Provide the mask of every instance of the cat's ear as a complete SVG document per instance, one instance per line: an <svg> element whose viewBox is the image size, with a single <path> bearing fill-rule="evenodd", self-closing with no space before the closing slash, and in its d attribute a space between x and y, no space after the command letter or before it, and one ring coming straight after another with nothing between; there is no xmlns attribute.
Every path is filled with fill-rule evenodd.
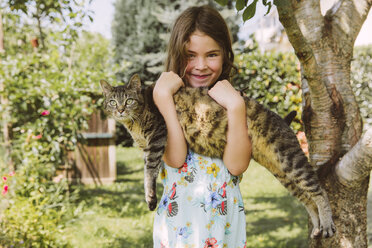
<svg viewBox="0 0 372 248"><path fill-rule="evenodd" d="M131 78L129 82L129 87L132 88L140 89L141 87L141 82L140 78L138 74L134 74Z"/></svg>
<svg viewBox="0 0 372 248"><path fill-rule="evenodd" d="M113 89L113 88L109 83L104 80L100 80L100 84L103 92L104 94L105 95L106 95L112 91Z"/></svg>

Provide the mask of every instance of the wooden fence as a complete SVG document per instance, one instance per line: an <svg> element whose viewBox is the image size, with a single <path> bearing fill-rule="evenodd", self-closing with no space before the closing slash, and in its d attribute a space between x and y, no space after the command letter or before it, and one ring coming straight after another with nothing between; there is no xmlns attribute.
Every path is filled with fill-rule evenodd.
<svg viewBox="0 0 372 248"><path fill-rule="evenodd" d="M69 180L81 182L85 184L95 184L99 185L113 183L116 179L115 128L115 121L112 119L101 119L101 112L97 112L93 114L88 122L89 127L88 130L84 130L80 135L76 150L68 153L68 165L63 170L65 175Z"/></svg>

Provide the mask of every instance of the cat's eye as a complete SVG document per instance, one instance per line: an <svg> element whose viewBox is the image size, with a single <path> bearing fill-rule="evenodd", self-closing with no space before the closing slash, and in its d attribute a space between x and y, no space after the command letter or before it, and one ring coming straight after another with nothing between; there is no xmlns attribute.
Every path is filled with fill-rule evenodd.
<svg viewBox="0 0 372 248"><path fill-rule="evenodd" d="M118 103L114 100L110 100L109 103L111 106L116 106L117 104Z"/></svg>
<svg viewBox="0 0 372 248"><path fill-rule="evenodd" d="M133 104L134 103L134 99L129 98L129 99L126 100L126 104L129 105Z"/></svg>

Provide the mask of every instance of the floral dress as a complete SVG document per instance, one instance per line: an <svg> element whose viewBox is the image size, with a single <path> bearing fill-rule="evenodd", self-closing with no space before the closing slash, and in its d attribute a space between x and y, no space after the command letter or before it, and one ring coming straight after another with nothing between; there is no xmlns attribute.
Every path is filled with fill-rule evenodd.
<svg viewBox="0 0 372 248"><path fill-rule="evenodd" d="M179 169L170 167L165 165L161 172L161 179L164 186L164 191L155 215L153 234L154 248L244 248L246 241L246 223L243 203L239 187L241 176L237 177L230 174L221 159L212 158L200 155L189 151L184 165Z"/></svg>

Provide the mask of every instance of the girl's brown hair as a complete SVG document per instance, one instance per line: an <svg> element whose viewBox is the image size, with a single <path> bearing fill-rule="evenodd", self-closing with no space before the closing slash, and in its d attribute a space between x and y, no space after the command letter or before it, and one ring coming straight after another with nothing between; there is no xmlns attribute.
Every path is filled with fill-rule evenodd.
<svg viewBox="0 0 372 248"><path fill-rule="evenodd" d="M191 34L197 30L202 32L209 36L217 42L223 51L223 67L222 72L218 80L222 80L225 79L230 80L230 76L231 71L234 67L233 63L234 59L234 55L232 49L232 45L230 33L225 21L218 11L207 5L203 6L191 7L185 10L175 21L171 34L168 46L168 54L165 66L166 71L173 71L181 77L183 77L186 69L188 56L186 48L186 45L189 41Z"/></svg>

